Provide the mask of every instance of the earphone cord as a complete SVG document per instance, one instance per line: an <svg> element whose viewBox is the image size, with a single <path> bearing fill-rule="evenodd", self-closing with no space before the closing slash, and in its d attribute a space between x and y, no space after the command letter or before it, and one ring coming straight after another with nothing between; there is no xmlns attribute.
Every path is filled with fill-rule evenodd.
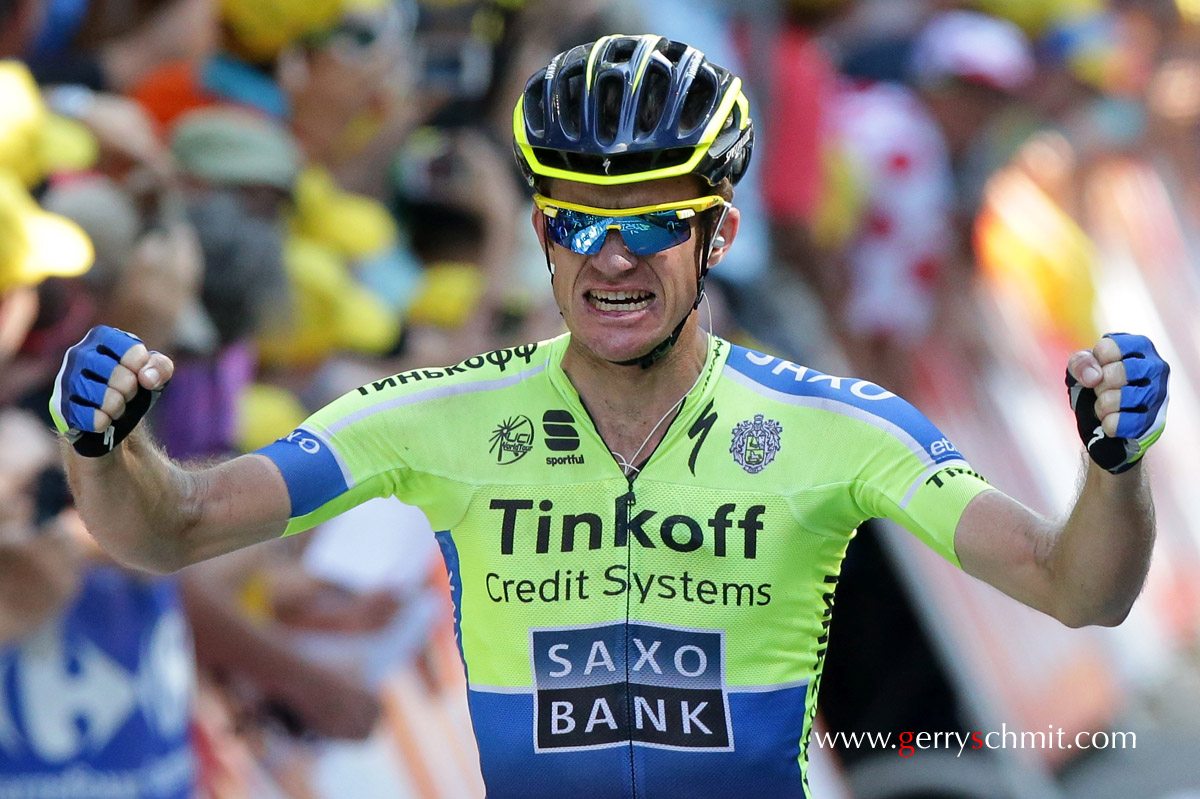
<svg viewBox="0 0 1200 799"><path fill-rule="evenodd" d="M707 363L711 346L707 346L705 363L693 384L666 412L654 426L638 448L631 459L627 459L616 450L609 450L627 478L636 476L640 472L640 468L634 465L643 449L658 429L668 417L680 407L687 397L696 387L707 370ZM711 338L712 320L711 304L706 295L703 299L705 303L708 317L708 328L707 332Z"/></svg>

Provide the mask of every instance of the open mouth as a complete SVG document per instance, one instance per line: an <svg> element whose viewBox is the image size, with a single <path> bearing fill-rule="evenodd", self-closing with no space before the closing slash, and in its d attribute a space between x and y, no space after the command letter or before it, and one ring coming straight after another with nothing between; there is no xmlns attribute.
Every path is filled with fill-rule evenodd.
<svg viewBox="0 0 1200 799"><path fill-rule="evenodd" d="M636 311L646 308L653 300L655 295L651 292L639 291L603 291L591 290L586 293L586 298L591 305L601 311Z"/></svg>

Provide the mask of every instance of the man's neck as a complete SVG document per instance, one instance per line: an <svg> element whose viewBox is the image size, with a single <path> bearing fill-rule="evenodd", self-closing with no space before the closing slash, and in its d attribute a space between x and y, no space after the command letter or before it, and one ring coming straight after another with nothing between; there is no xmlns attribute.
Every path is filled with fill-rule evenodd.
<svg viewBox="0 0 1200 799"><path fill-rule="evenodd" d="M708 353L708 336L693 320L687 325L675 346L661 359L650 367L623 366L607 361L571 343L562 359L562 367L578 393L609 449L630 459L643 460L657 446L671 421L669 417L674 415L680 402L695 383L705 365Z"/></svg>

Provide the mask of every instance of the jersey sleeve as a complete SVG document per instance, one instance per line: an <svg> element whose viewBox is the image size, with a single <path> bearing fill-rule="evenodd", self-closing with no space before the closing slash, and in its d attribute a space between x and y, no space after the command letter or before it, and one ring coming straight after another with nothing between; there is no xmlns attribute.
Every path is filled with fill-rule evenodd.
<svg viewBox="0 0 1200 799"><path fill-rule="evenodd" d="M899 397L889 399L886 415L874 420L880 443L867 461L859 478L857 496L860 507L870 517L891 519L906 528L936 552L956 566L962 567L954 548L954 535L963 511L975 496L992 488L982 476L975 472L947 437L917 409Z"/></svg>
<svg viewBox="0 0 1200 799"><path fill-rule="evenodd" d="M435 529L447 529L463 514L471 488L448 477L454 463L439 462L435 452L445 449L444 435L430 434L438 418L454 412L438 399L448 392L429 387L432 381L398 380L399 376L352 390L312 415L292 433L255 452L276 464L286 483L291 504L290 519L284 535L303 531L373 498L392 496L424 510Z"/></svg>
<svg viewBox="0 0 1200 799"><path fill-rule="evenodd" d="M830 375L766 354L734 346L726 363L729 378L764 398L794 407L794 415L788 423L806 432L812 441L805 468L821 468L821 480L850 487L850 515L838 521L848 529L867 518L890 518L905 527L952 564L961 567L954 548L954 534L963 510L976 495L990 488L941 431L910 403L870 381Z"/></svg>

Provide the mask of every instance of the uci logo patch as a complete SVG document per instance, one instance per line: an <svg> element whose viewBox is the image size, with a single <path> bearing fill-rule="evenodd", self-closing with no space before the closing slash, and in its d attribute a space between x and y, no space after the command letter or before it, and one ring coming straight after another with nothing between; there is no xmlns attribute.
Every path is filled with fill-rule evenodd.
<svg viewBox="0 0 1200 799"><path fill-rule="evenodd" d="M737 464L750 474L757 474L773 461L776 454L780 451L782 427L777 421L764 419L763 414L755 414L754 419L741 422L732 430L732 443L729 451Z"/></svg>
<svg viewBox="0 0 1200 799"><path fill-rule="evenodd" d="M533 424L527 416L521 415L505 418L491 433L489 452L496 455L498 465L506 465L512 463L523 457L533 448L534 434Z"/></svg>

